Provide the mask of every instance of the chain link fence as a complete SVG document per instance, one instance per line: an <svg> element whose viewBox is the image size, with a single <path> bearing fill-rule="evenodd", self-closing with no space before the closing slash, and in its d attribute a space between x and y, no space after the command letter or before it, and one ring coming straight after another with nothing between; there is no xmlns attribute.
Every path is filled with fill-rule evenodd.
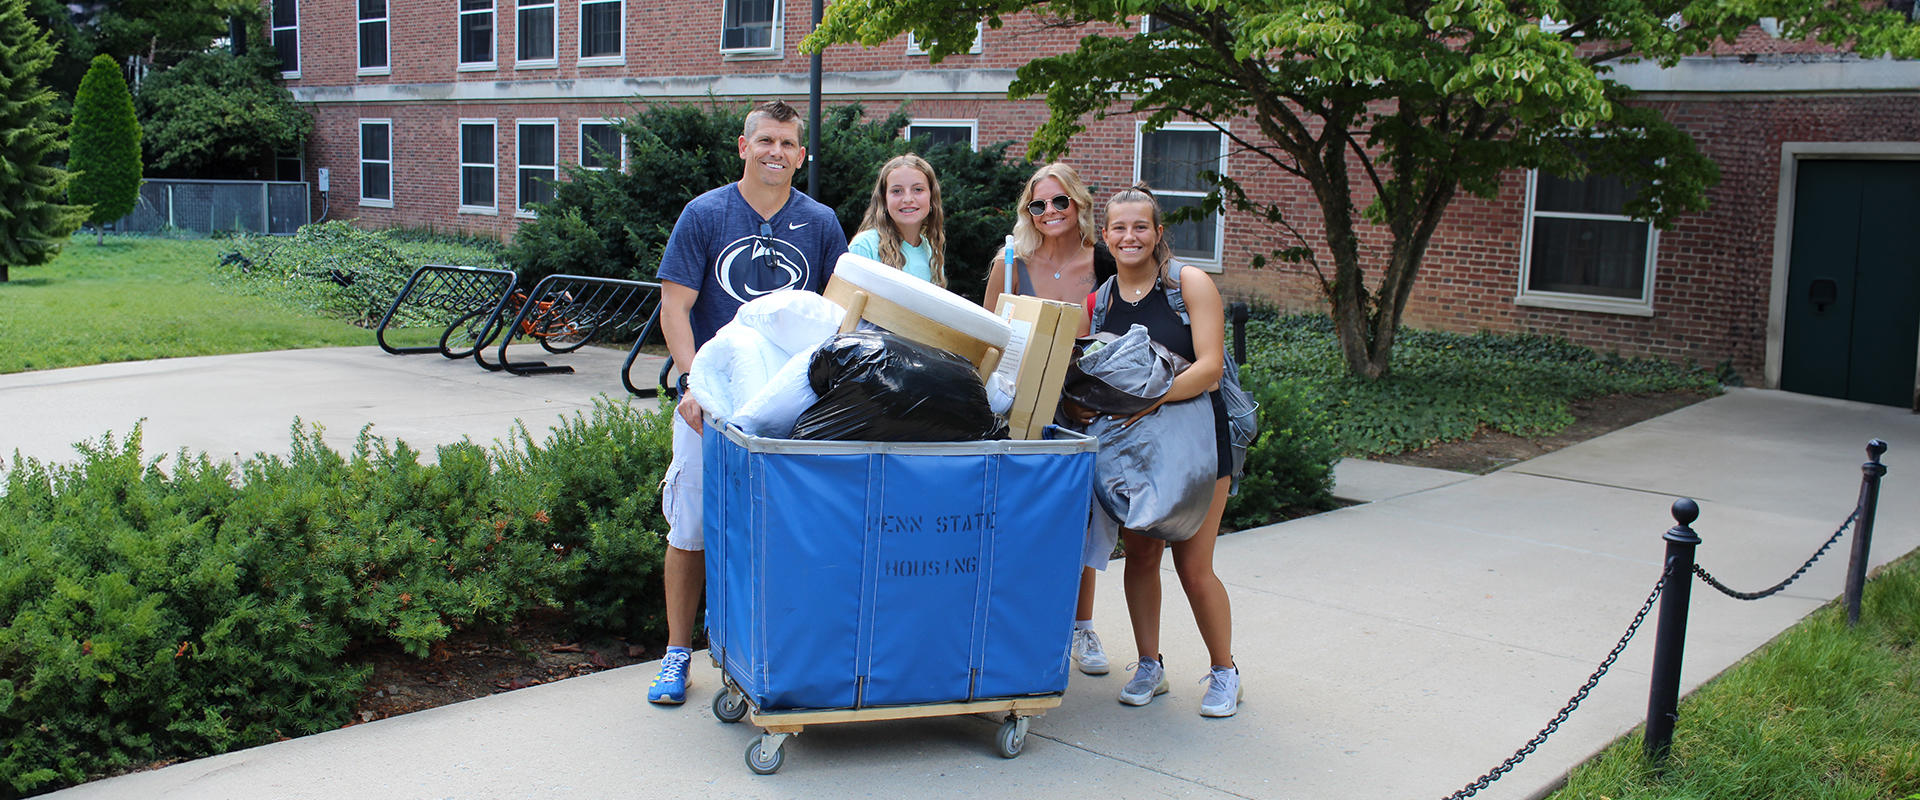
<svg viewBox="0 0 1920 800"><path fill-rule="evenodd" d="M310 221L309 183L303 182L161 179L145 179L140 189L138 203L132 212L114 223L113 231L127 233L160 233L170 231L187 231L205 234L223 232L246 232L260 234L291 235Z"/></svg>

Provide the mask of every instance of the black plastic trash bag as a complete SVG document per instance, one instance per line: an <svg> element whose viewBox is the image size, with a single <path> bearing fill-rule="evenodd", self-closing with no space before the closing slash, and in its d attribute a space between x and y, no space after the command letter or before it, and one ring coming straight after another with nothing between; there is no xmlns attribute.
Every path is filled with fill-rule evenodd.
<svg viewBox="0 0 1920 800"><path fill-rule="evenodd" d="M1102 332L1076 340L1073 360L1069 364L1063 388L1063 398L1097 413L1130 416L1149 407L1171 388L1174 377L1189 365L1184 359L1152 341L1146 327L1135 324L1124 334Z"/></svg>
<svg viewBox="0 0 1920 800"><path fill-rule="evenodd" d="M973 364L952 353L879 330L861 330L835 335L816 351L809 369L809 381L820 399L798 417L792 435L793 439L909 442L970 441L994 437L999 422L990 410L983 382Z"/></svg>

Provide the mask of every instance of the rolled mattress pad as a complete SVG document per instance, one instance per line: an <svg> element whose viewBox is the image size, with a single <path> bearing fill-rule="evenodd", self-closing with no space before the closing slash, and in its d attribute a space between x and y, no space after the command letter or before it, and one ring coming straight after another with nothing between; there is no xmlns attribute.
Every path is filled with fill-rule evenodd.
<svg viewBox="0 0 1920 800"><path fill-rule="evenodd" d="M912 276L901 270L853 253L841 255L833 276L875 297L887 300L904 309L995 348L1006 349L1010 338L1010 324L978 305L932 283Z"/></svg>

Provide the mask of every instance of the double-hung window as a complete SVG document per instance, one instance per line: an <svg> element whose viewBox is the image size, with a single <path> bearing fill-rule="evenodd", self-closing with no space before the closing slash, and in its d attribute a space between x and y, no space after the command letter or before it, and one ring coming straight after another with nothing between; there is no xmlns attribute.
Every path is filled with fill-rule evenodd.
<svg viewBox="0 0 1920 800"><path fill-rule="evenodd" d="M460 148L459 213L498 213L495 198L497 168L496 121L491 119L461 119L460 124Z"/></svg>
<svg viewBox="0 0 1920 800"><path fill-rule="evenodd" d="M977 149L977 120L939 119L916 119L907 125L903 137L909 140L925 141L924 147L929 148L950 143L964 143L970 149Z"/></svg>
<svg viewBox="0 0 1920 800"><path fill-rule="evenodd" d="M613 169L617 171L624 168L624 138L614 123L604 119L582 119L580 123L579 152L579 163L584 169L594 170Z"/></svg>
<svg viewBox="0 0 1920 800"><path fill-rule="evenodd" d="M300 77L298 22L298 0L271 0L271 31L273 46L280 62L280 74L282 78L291 79Z"/></svg>
<svg viewBox="0 0 1920 800"><path fill-rule="evenodd" d="M780 0L722 0L723 10L721 50L723 54L744 55L765 55L778 53Z"/></svg>
<svg viewBox="0 0 1920 800"><path fill-rule="evenodd" d="M496 23L495 0L459 0L458 25L458 42L459 70L490 70L496 67L495 55Z"/></svg>
<svg viewBox="0 0 1920 800"><path fill-rule="evenodd" d="M517 0L516 31L516 66L523 68L556 67L557 38L556 0Z"/></svg>
<svg viewBox="0 0 1920 800"><path fill-rule="evenodd" d="M579 53L580 63L584 65L603 65L624 63L624 0L580 0L579 5Z"/></svg>
<svg viewBox="0 0 1920 800"><path fill-rule="evenodd" d="M387 0L357 0L358 18L358 75L384 75L390 73L389 60L389 25Z"/></svg>
<svg viewBox="0 0 1920 800"><path fill-rule="evenodd" d="M390 119L361 119L360 124L360 205L393 208L392 175L393 167L391 130L392 124Z"/></svg>
<svg viewBox="0 0 1920 800"><path fill-rule="evenodd" d="M1530 173L1525 240L1522 256L1519 304L1651 316L1651 280L1658 236L1650 222L1635 220L1625 215L1624 208L1635 196L1633 188L1621 179L1595 174L1582 179L1568 179L1535 170Z"/></svg>
<svg viewBox="0 0 1920 800"><path fill-rule="evenodd" d="M1160 130L1150 132L1139 130L1136 142L1136 179L1144 182L1151 188L1164 212L1198 205L1213 188L1205 173L1226 174L1226 135L1211 126L1195 123L1169 123ZM1222 263L1223 216L1216 211L1197 219L1167 226L1167 235L1174 256L1212 271L1219 271Z"/></svg>
<svg viewBox="0 0 1920 800"><path fill-rule="evenodd" d="M554 183L557 179L557 120L522 120L517 123L516 149L517 153L517 186L516 215L526 217L537 216L532 207L535 203L551 202L554 198Z"/></svg>

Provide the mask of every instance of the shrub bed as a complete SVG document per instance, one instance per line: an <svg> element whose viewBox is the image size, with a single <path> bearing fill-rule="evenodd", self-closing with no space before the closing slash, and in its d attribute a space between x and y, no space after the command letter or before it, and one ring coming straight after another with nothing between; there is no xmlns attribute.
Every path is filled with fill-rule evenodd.
<svg viewBox="0 0 1920 800"><path fill-rule="evenodd" d="M1403 329L1395 346L1392 371L1387 377L1371 382L1352 379L1345 371L1329 317L1317 315L1279 315L1269 310L1257 312L1247 326L1248 360L1295 385L1310 406L1324 413L1339 452L1355 456L1396 453L1471 437L1483 427L1529 437L1556 432L1573 422L1568 403L1575 399L1621 393L1685 390L1716 394L1721 388L1713 372L1697 365L1598 353L1562 338L1533 334L1460 334Z"/></svg>
<svg viewBox="0 0 1920 800"><path fill-rule="evenodd" d="M140 432L81 446L81 460L68 466L23 459L7 472L0 510L0 721L0 795L42 791L160 759L202 756L344 725L368 672L353 657L354 649L390 641L419 656L457 629L503 625L537 608L562 608L581 628L659 637L657 484L667 453L666 413L603 402L536 443L525 430L494 450L463 442L442 447L429 465L412 448L362 432L352 454L337 453L296 422L290 457L257 456L236 467L182 454L166 467L141 455Z"/></svg>

